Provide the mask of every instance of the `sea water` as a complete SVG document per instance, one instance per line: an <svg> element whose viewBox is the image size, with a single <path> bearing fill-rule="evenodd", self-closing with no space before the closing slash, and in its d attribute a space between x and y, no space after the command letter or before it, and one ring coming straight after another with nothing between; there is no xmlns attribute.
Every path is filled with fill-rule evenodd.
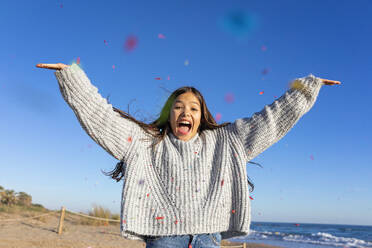
<svg viewBox="0 0 372 248"><path fill-rule="evenodd" d="M229 241L255 243L260 243L290 248L332 248L336 247L349 248L372 248L372 226L343 225L323 224L284 223L258 222L252 222L251 227L251 231L248 236L229 239Z"/></svg>

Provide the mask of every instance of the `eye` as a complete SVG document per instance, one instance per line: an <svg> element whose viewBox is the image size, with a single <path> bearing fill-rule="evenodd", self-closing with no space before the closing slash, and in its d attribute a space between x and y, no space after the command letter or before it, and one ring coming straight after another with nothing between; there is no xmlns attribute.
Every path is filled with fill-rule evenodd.
<svg viewBox="0 0 372 248"><path fill-rule="evenodd" d="M175 108L175 109L179 109L182 108L178 106L176 107Z"/></svg>
<svg viewBox="0 0 372 248"><path fill-rule="evenodd" d="M192 110L193 110L197 111L198 109L193 108Z"/></svg>

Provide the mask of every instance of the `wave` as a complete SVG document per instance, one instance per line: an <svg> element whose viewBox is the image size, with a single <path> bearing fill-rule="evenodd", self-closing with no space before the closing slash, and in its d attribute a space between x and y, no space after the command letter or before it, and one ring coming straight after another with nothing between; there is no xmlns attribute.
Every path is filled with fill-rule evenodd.
<svg viewBox="0 0 372 248"><path fill-rule="evenodd" d="M370 242L355 238L343 237L338 237L331 234L325 232L321 232L305 234L292 233L274 232L264 231L258 232L260 231L251 230L250 235L246 236L245 239L252 240L264 240L283 241L300 243L304 243L316 245L329 246L337 247L354 248L372 248L372 242Z"/></svg>

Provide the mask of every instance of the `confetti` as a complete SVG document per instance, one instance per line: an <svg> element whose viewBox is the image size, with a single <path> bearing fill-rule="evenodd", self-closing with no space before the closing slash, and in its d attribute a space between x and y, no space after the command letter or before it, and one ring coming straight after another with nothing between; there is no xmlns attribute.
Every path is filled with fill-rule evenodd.
<svg viewBox="0 0 372 248"><path fill-rule="evenodd" d="M126 220L123 220L123 223L126 224Z"/></svg>
<svg viewBox="0 0 372 248"><path fill-rule="evenodd" d="M105 40L104 39L104 44L107 45L108 45L107 41Z"/></svg>
<svg viewBox="0 0 372 248"><path fill-rule="evenodd" d="M269 69L265 68L262 72L263 75L267 75L269 73Z"/></svg>
<svg viewBox="0 0 372 248"><path fill-rule="evenodd" d="M301 81L297 80L293 81L291 84L290 82L290 87L291 89L295 89L301 91L301 92L306 94L306 87Z"/></svg>
<svg viewBox="0 0 372 248"><path fill-rule="evenodd" d="M149 197L149 193L148 192L147 197Z"/></svg>
<svg viewBox="0 0 372 248"><path fill-rule="evenodd" d="M264 94L264 91L262 91L258 93L261 95Z"/></svg>
<svg viewBox="0 0 372 248"><path fill-rule="evenodd" d="M112 69L115 69L115 65L112 65Z"/></svg>
<svg viewBox="0 0 372 248"><path fill-rule="evenodd" d="M220 121L220 120L222 116L220 113L217 113L215 117L216 121Z"/></svg>
<svg viewBox="0 0 372 248"><path fill-rule="evenodd" d="M236 36L245 36L251 33L256 29L257 25L257 20L256 15L253 14L243 10L234 10L236 11L232 11L226 15L219 21L219 25L225 32L230 33Z"/></svg>
<svg viewBox="0 0 372 248"><path fill-rule="evenodd" d="M224 182L224 180L221 181L221 186L223 186Z"/></svg>
<svg viewBox="0 0 372 248"><path fill-rule="evenodd" d="M277 98L277 96L274 96L274 98Z"/></svg>
<svg viewBox="0 0 372 248"><path fill-rule="evenodd" d="M164 217L162 216L160 217L156 217L156 220L164 219Z"/></svg>
<svg viewBox="0 0 372 248"><path fill-rule="evenodd" d="M77 60L76 64L80 64L80 57L78 57Z"/></svg>
<svg viewBox="0 0 372 248"><path fill-rule="evenodd" d="M156 77L155 80L161 80L161 78L160 77Z"/></svg>
<svg viewBox="0 0 372 248"><path fill-rule="evenodd" d="M187 66L189 65L189 61L187 60L185 60L184 65Z"/></svg>
<svg viewBox="0 0 372 248"><path fill-rule="evenodd" d="M137 37L133 36L129 36L125 42L124 47L126 51L132 51L137 47L138 41Z"/></svg>
<svg viewBox="0 0 372 248"><path fill-rule="evenodd" d="M314 158L312 154L310 157L311 160L314 160Z"/></svg>
<svg viewBox="0 0 372 248"><path fill-rule="evenodd" d="M128 142L132 142L132 137L128 137L127 141L128 139Z"/></svg>
<svg viewBox="0 0 372 248"><path fill-rule="evenodd" d="M235 213L235 210L232 210L232 213Z"/></svg>
<svg viewBox="0 0 372 248"><path fill-rule="evenodd" d="M248 197L252 200L254 199L250 196Z"/></svg>
<svg viewBox="0 0 372 248"><path fill-rule="evenodd" d="M176 225L178 222L178 220L176 220L175 223Z"/></svg>
<svg viewBox="0 0 372 248"><path fill-rule="evenodd" d="M266 51L267 49L268 48L264 45L262 45L261 48L262 51Z"/></svg>
<svg viewBox="0 0 372 248"><path fill-rule="evenodd" d="M158 36L159 39L165 39L166 38L163 34L159 33Z"/></svg>
<svg viewBox="0 0 372 248"><path fill-rule="evenodd" d="M231 93L227 93L225 96L225 101L228 103L233 103L234 101L234 95Z"/></svg>
<svg viewBox="0 0 372 248"><path fill-rule="evenodd" d="M167 80L170 80L170 76L169 77L168 75Z"/></svg>

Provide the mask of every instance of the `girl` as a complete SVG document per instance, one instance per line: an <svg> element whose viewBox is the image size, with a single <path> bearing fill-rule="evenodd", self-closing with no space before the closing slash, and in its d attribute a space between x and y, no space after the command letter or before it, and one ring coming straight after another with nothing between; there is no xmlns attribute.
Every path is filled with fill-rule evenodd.
<svg viewBox="0 0 372 248"><path fill-rule="evenodd" d="M98 93L98 89L92 85L85 73L77 64L67 65L59 64L37 64L39 68L54 69L62 96L75 113L82 127L92 139L110 154L120 161L114 170L108 174L118 181L125 176L123 186L121 206L121 235L128 239L145 241L148 247L220 247L221 240L249 234L250 224L250 204L246 168L246 163L280 140L314 104L322 85L340 84L340 82L318 78L311 75L295 80L288 91L260 112L255 113L249 118L238 119L233 123L225 123L218 125L209 111L202 95L194 87L183 87L173 92L166 102L157 120L149 124L138 121L128 114L113 107Z"/></svg>

